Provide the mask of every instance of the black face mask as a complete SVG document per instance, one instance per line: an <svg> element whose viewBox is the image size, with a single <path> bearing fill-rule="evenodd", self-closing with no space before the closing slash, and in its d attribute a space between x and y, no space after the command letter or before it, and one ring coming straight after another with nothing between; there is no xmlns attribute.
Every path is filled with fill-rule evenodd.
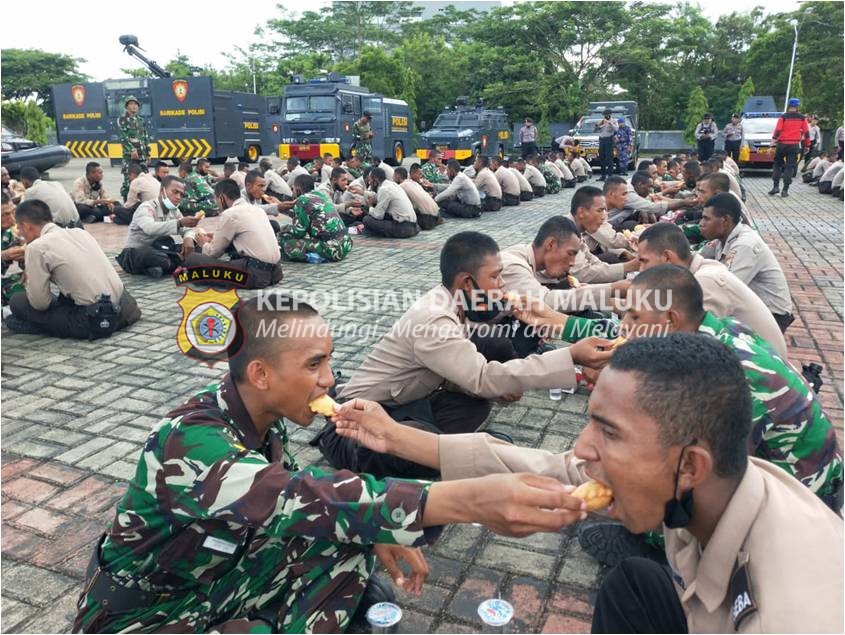
<svg viewBox="0 0 845 635"><path fill-rule="evenodd" d="M102 186L100 181L99 181L92 183L91 186L92 191L98 191L100 190Z"/></svg>
<svg viewBox="0 0 845 635"><path fill-rule="evenodd" d="M691 489L681 494L680 500L677 497L677 489L679 477L679 472L685 449L697 443L696 439L682 448L674 477L674 482L673 497L665 503L664 524L670 529L687 527L692 519L693 509L693 490Z"/></svg>
<svg viewBox="0 0 845 635"><path fill-rule="evenodd" d="M474 322L490 322L499 316L502 312L501 303L499 302L495 303L491 301L487 292L483 292L484 298L479 304L484 304L487 308L483 309L479 308L470 308L477 304L473 302L473 297L478 297L481 293L470 294L464 291L464 295L468 309L465 309L465 316L470 320ZM478 291L481 291L474 278L470 278L474 288ZM499 308L496 308L497 304Z"/></svg>

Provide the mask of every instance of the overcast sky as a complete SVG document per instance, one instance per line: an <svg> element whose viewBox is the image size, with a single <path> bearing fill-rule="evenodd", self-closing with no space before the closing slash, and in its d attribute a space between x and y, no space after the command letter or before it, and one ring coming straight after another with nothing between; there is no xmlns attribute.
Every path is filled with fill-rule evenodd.
<svg viewBox="0 0 845 635"><path fill-rule="evenodd" d="M193 64L224 69L234 46L246 47L254 36L255 27L266 20L281 15L278 5L288 9L316 9L328 2L317 0L251 0L243 4L209 4L204 6L191 2L167 2L152 0L136 6L104 0L86 0L84 10L85 18L81 18L79 5L72 3L50 3L43 6L50 18L39 20L34 28L2 29L2 48L35 48L51 52L70 54L87 60L80 69L96 81L124 76L120 68L140 67L140 63L123 52L117 38L122 34L131 33L137 36L148 57L163 65L180 52L188 55ZM704 0L704 13L714 20L724 13L748 10L754 6L764 4L768 14L798 9L798 0Z"/></svg>

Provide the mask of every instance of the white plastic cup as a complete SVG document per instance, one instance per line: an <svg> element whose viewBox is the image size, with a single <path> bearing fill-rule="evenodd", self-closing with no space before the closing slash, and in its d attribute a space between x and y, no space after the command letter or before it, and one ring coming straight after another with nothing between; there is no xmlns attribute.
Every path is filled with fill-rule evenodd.
<svg viewBox="0 0 845 635"><path fill-rule="evenodd" d="M385 634L398 632L398 625L401 620L403 614L401 608L394 603L386 602L380 602L371 606L367 611L366 618L371 628L371 633Z"/></svg>
<svg viewBox="0 0 845 635"><path fill-rule="evenodd" d="M562 398L562 388L553 388L549 390L549 398L554 401L560 401Z"/></svg>
<svg viewBox="0 0 845 635"><path fill-rule="evenodd" d="M492 598L482 602L478 607L477 611L481 620L484 625L483 632L494 633L505 633L509 632L509 626L514 614L513 606L508 602L499 598Z"/></svg>

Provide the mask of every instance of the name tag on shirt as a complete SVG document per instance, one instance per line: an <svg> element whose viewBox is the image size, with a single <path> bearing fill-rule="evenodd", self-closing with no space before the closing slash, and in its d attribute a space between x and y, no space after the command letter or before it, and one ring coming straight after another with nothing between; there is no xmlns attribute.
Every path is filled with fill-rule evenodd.
<svg viewBox="0 0 845 635"><path fill-rule="evenodd" d="M211 536L207 536L201 546L210 550L230 555L234 554L237 549L238 545L234 543Z"/></svg>

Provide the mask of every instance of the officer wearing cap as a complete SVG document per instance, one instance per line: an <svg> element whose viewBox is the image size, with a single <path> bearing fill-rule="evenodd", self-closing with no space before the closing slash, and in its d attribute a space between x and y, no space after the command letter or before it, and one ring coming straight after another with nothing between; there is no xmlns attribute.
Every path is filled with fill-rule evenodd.
<svg viewBox="0 0 845 635"><path fill-rule="evenodd" d="M601 168L601 174L600 181L613 174L613 163L614 137L618 130L618 124L612 120L612 110L606 109L603 113L603 119L596 123L593 130L598 133L599 143L599 157Z"/></svg>
<svg viewBox="0 0 845 635"><path fill-rule="evenodd" d="M130 162L136 162L144 166L149 159L149 149L150 139L146 120L139 113L141 103L133 96L128 96L125 100L125 113L118 118L117 123L122 150L122 165L123 183L120 191L122 200L126 200L129 190L128 169Z"/></svg>
<svg viewBox="0 0 845 635"><path fill-rule="evenodd" d="M809 127L805 115L799 112L800 99L791 97L788 101L787 110L778 120L772 135L772 145L776 146L776 150L772 174L773 186L768 194L775 195L780 191L780 179L783 178L783 189L781 193L781 197L787 197L790 184L795 173L802 143L809 147L810 142L809 133Z"/></svg>
<svg viewBox="0 0 845 635"><path fill-rule="evenodd" d="M711 113L705 113L701 122L697 125L694 135L698 143L698 151L699 161L703 163L709 159L713 153L715 144L715 139L718 133L718 128L712 118Z"/></svg>
<svg viewBox="0 0 845 635"><path fill-rule="evenodd" d="M743 127L739 113L732 113L730 123L726 124L724 130L725 139L724 150L735 162L739 162L739 152L743 136Z"/></svg>
<svg viewBox="0 0 845 635"><path fill-rule="evenodd" d="M369 162L372 156L372 139L374 135L370 123L372 118L369 111L364 111L360 119L353 124L351 132L353 140L352 148L356 156L364 162Z"/></svg>

